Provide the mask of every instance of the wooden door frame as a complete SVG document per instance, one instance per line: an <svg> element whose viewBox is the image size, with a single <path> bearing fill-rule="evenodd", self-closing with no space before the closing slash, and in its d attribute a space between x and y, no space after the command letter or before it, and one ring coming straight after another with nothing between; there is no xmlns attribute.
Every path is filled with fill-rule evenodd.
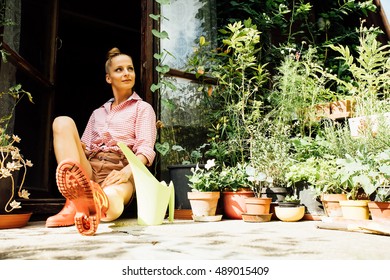
<svg viewBox="0 0 390 280"><path fill-rule="evenodd" d="M152 104L155 109L158 104L156 104L157 100L154 96L150 89L150 88L153 83L157 78L155 74L154 68L155 66L153 56L156 44L152 32L154 21L148 16L151 14L155 14L157 9L156 1L152 0L141 0L141 14L142 12L141 21L141 55L140 59L141 63L140 72L140 79L141 81L140 90L144 95L145 99L148 103Z"/></svg>

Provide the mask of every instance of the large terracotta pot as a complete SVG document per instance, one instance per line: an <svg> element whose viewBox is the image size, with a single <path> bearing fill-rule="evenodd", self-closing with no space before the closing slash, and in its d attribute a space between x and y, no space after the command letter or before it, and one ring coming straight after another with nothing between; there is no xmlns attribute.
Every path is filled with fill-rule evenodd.
<svg viewBox="0 0 390 280"><path fill-rule="evenodd" d="M252 198L247 198L245 199L246 209L246 213L249 214L259 215L264 214L269 214L270 212L270 207L272 200L272 198L266 197L250 197Z"/></svg>
<svg viewBox="0 0 390 280"><path fill-rule="evenodd" d="M385 220L383 219L388 220L390 221L390 202L385 202L370 201L368 204L369 212L370 210L372 220L376 221Z"/></svg>
<svg viewBox="0 0 390 280"><path fill-rule="evenodd" d="M223 209L224 217L231 219L242 219L242 213L246 213L247 209L246 208L245 199L251 197L255 196L254 195L253 191L246 191L242 190L244 191L225 191L222 193L223 199Z"/></svg>
<svg viewBox="0 0 390 280"><path fill-rule="evenodd" d="M187 195L191 205L192 212L195 217L208 216L215 216L218 202L220 196L220 192L188 192Z"/></svg>
<svg viewBox="0 0 390 280"><path fill-rule="evenodd" d="M340 201L339 202L342 210L343 216L343 218L347 219L368 220L369 218L368 200L342 200Z"/></svg>
<svg viewBox="0 0 390 280"><path fill-rule="evenodd" d="M343 200L347 200L347 195L345 194L322 194L321 196L321 200L323 205L326 216L331 217L342 217L343 215L341 207L339 201Z"/></svg>

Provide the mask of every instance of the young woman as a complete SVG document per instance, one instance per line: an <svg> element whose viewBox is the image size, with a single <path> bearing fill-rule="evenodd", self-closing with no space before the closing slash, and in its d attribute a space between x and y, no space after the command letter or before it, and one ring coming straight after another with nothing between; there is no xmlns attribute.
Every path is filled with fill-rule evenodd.
<svg viewBox="0 0 390 280"><path fill-rule="evenodd" d="M143 101L133 90L135 79L135 73L132 59L129 55L121 53L119 49L113 48L108 53L105 66L107 83L111 85L114 97L94 111L91 116L84 132L80 139L75 123L71 118L65 116L57 117L53 123L53 142L56 159L58 164L56 178L59 190L66 199L65 207L56 215L49 217L46 222L46 227L55 227L76 225L79 232L83 235L91 235L95 234L100 221L111 221L117 219L123 212L125 205L130 203L135 193L135 189L131 169L116 143L120 141L126 143L143 163L148 166L152 165L155 155L154 146L156 139L156 115L151 105Z"/></svg>

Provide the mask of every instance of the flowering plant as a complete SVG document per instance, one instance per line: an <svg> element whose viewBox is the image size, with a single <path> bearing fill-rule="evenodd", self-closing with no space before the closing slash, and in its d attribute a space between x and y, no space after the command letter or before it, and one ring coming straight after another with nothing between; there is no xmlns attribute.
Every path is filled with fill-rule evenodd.
<svg viewBox="0 0 390 280"><path fill-rule="evenodd" d="M204 167L205 168L200 168L198 163L195 168L191 168L192 174L187 176L189 179L189 185L192 189L192 191L206 192L213 191L219 191L219 177L220 169L215 163L215 159L210 159L212 160L208 160Z"/></svg>
<svg viewBox="0 0 390 280"><path fill-rule="evenodd" d="M248 177L246 173L246 164L241 164L239 163L235 166L224 166L222 169L221 173L219 175L220 179L220 183L222 190L227 191L235 191L244 190L249 188L249 184Z"/></svg>
<svg viewBox="0 0 390 280"><path fill-rule="evenodd" d="M263 172L260 172L255 168L251 166L247 166L246 169L246 173L248 176L248 181L252 182L251 188L254 193L255 197L260 197L261 195L262 188L268 186L272 187L273 183L273 181L272 177L268 176Z"/></svg>
<svg viewBox="0 0 390 280"><path fill-rule="evenodd" d="M15 200L16 191L15 184L17 184L14 179L15 173L22 169L24 170L21 182L17 190L17 194L19 198L29 199L29 194L27 190L23 189L27 168L32 166L31 160L25 160L21 154L19 149L13 144L19 143L21 139L15 135L10 136L7 132L8 125L13 115L16 106L20 100L24 95L28 96L30 102L32 102L32 97L30 93L23 90L20 85L12 86L7 92L0 92L0 98L7 97L13 98L13 105L10 113L0 118L0 180L5 180L10 179L10 191L11 195L4 205L4 211L8 213L16 209L21 208L21 203ZM2 196L0 199L4 199Z"/></svg>

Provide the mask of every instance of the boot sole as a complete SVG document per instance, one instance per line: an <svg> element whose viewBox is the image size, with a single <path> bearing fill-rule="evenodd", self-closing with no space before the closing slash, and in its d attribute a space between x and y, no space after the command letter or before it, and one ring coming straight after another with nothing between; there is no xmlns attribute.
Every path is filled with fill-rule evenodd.
<svg viewBox="0 0 390 280"><path fill-rule="evenodd" d="M77 163L69 161L63 161L58 165L56 176L57 183L59 190L65 198L72 200L76 209L75 224L80 234L89 236L94 235L97 230L100 220L100 211L97 206L94 197L94 190L87 175L81 167Z"/></svg>

